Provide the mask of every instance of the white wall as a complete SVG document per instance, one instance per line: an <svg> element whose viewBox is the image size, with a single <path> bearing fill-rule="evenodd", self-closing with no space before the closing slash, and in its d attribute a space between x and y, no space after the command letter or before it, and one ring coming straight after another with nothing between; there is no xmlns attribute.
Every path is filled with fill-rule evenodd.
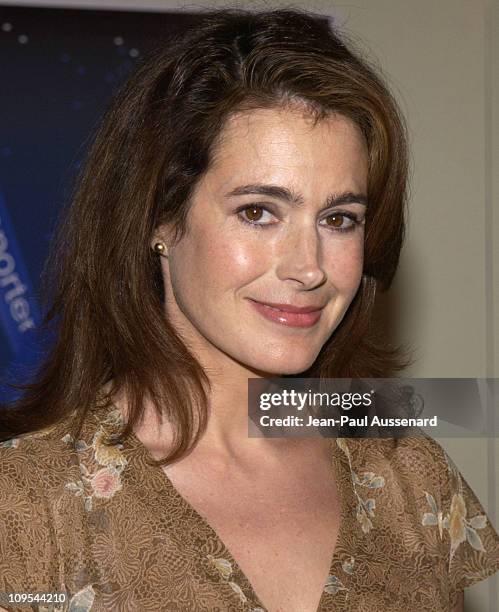
<svg viewBox="0 0 499 612"><path fill-rule="evenodd" d="M410 340L417 347L419 359L411 368L410 375L425 377L472 377L499 376L499 264L499 215L492 205L499 193L498 153L498 118L499 48L496 35L494 49L492 33L499 33L498 3L461 0L359 0L349 7L347 25L366 40L395 85L408 120L412 144L414 170L408 238L394 286L384 301L388 312L393 313L392 327L396 341ZM454 439L439 440L453 458L497 525L499 444L497 440ZM469 589L466 599L466 609L472 611L499 610L496 578Z"/></svg>

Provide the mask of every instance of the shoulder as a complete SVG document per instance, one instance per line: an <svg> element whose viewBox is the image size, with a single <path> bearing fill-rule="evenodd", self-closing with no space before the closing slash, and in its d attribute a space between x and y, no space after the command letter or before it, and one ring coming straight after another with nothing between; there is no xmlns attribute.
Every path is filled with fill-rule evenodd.
<svg viewBox="0 0 499 612"><path fill-rule="evenodd" d="M37 432L0 443L0 513L2 517L0 524L0 546L5 564L0 572L0 592L38 590L54 586L51 581L56 574L56 566L58 562L57 543L53 537L54 529L53 524L54 494L67 468L69 455L63 443Z"/></svg>
<svg viewBox="0 0 499 612"><path fill-rule="evenodd" d="M417 437L409 437L397 439L393 438L369 438L348 440L347 444L351 450L352 460L358 465L372 465L392 476L405 480L415 486L426 484L440 485L443 479L447 478L450 465L453 465L448 456L440 444L428 436L422 435Z"/></svg>
<svg viewBox="0 0 499 612"><path fill-rule="evenodd" d="M427 506L430 498L434 508L446 505L448 499L446 481L448 472L446 456L441 446L433 440L425 436L401 439L387 438L374 438L338 439L338 445L348 460L354 492L354 501L362 505L365 498L368 507L364 522L365 529L378 525L379 527L389 525L392 532L406 533L410 531L421 541L425 541L427 536L423 521L424 514L432 510ZM359 516L364 516L361 507Z"/></svg>
<svg viewBox="0 0 499 612"><path fill-rule="evenodd" d="M0 443L0 511L2 515L2 525L7 533L0 534L0 539L11 544L7 547L11 553L19 556L28 555L32 546L50 533L53 514L66 482L70 479L70 475L75 474L78 466L75 462L74 451L71 446L65 442L64 437L68 423L64 421L53 427L43 430L29 433Z"/></svg>
<svg viewBox="0 0 499 612"><path fill-rule="evenodd" d="M4 500L9 499L11 506L16 500L46 505L70 477L78 473L79 465L76 446L72 433L76 410L52 426L0 442L0 495ZM96 427L93 416L90 412L84 419L81 436L92 436Z"/></svg>
<svg viewBox="0 0 499 612"><path fill-rule="evenodd" d="M452 460L438 442L425 436L397 439L379 439L345 440L350 450L354 481L381 484L376 502L376 516L379 524L390 524L391 529L400 531L407 538L409 533L417 534L417 541L423 542L426 550L438 556L445 570L452 599L461 590L491 575L499 569L499 537L480 502Z"/></svg>
<svg viewBox="0 0 499 612"><path fill-rule="evenodd" d="M367 470L381 474L386 484L385 490L390 496L400 495L414 503L410 506L418 513L418 521L422 513L431 512L437 507L442 513L449 512L452 504L465 497L470 507L483 510L474 494L451 458L437 441L425 435L395 439L360 439L347 442L351 446L352 463L357 469Z"/></svg>
<svg viewBox="0 0 499 612"><path fill-rule="evenodd" d="M85 417L79 440L74 440L72 433L73 419L71 415L49 428L29 433L0 443L0 548L2 552L0 563L0 592L14 591L35 592L47 590L60 591L62 586L59 582L62 565L71 566L74 549L82 556L86 540L86 517L81 484L82 475L79 457L81 447L95 440L98 422L93 414Z"/></svg>
<svg viewBox="0 0 499 612"><path fill-rule="evenodd" d="M365 454L382 459L389 462L398 461L414 460L425 457L428 460L442 460L445 454L444 450L439 443L427 435L423 433L419 436L397 438L363 438L348 440L348 443Z"/></svg>

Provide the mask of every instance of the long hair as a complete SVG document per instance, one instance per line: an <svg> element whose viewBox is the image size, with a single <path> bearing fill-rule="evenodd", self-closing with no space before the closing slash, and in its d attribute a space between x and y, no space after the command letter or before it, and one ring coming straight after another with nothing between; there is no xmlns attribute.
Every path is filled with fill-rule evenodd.
<svg viewBox="0 0 499 612"><path fill-rule="evenodd" d="M406 129L397 105L380 75L325 22L303 11L283 10L256 13L240 10L211 11L201 22L144 60L121 90L104 117L79 178L71 206L59 229L45 271L50 300L44 325L57 328L57 339L33 382L24 386L21 399L0 411L2 439L51 426L72 413L76 415L71 428L76 439L88 410L97 405L110 405L118 390L126 393L129 419L120 435L126 438L143 414L145 397L172 423L175 434L171 452L156 465L177 460L197 443L207 424L209 379L166 317L163 305L164 293L159 257L149 249L156 227L171 222L177 239L185 233L192 191L211 163L212 153L227 119L235 112L257 108L274 108L293 103L304 104L317 120L336 112L351 119L362 130L369 156L364 268L361 285L343 320L322 349L314 365L300 376L327 377L387 377L403 367L402 353L375 336L371 318L377 288L388 288L396 269L403 240L407 174Z"/></svg>

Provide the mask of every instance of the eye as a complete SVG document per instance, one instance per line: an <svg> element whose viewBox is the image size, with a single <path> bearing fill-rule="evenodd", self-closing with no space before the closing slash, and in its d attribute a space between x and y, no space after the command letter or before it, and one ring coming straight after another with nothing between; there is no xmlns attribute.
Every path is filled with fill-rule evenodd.
<svg viewBox="0 0 499 612"><path fill-rule="evenodd" d="M354 230L357 225L361 225L359 219L357 215L353 213L338 212L334 212L323 219L324 225L334 231L342 232L346 232Z"/></svg>
<svg viewBox="0 0 499 612"><path fill-rule="evenodd" d="M242 222L259 227L267 226L272 224L271 219L273 216L263 205L249 205L241 208L237 211L238 217Z"/></svg>

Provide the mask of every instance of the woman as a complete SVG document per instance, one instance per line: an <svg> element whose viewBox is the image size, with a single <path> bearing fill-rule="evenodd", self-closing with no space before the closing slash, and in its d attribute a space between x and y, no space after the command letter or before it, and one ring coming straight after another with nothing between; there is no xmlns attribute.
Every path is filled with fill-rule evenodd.
<svg viewBox="0 0 499 612"><path fill-rule="evenodd" d="M0 486L1 532L0 591L68 593L60 609L83 610L260 610L293 612L336 610L461 610L463 588L495 572L499 565L498 538L473 493L437 444L423 437L397 440L249 439L247 435L247 378L293 375L322 377L387 376L403 366L400 355L375 339L369 322L377 287L388 287L395 271L402 242L407 170L405 131L397 107L380 78L323 23L295 10L259 14L223 10L157 53L132 76L107 115L93 145L71 209L48 269L55 273L54 301L47 320L57 322L58 341L36 380L18 404L3 412Z"/></svg>

